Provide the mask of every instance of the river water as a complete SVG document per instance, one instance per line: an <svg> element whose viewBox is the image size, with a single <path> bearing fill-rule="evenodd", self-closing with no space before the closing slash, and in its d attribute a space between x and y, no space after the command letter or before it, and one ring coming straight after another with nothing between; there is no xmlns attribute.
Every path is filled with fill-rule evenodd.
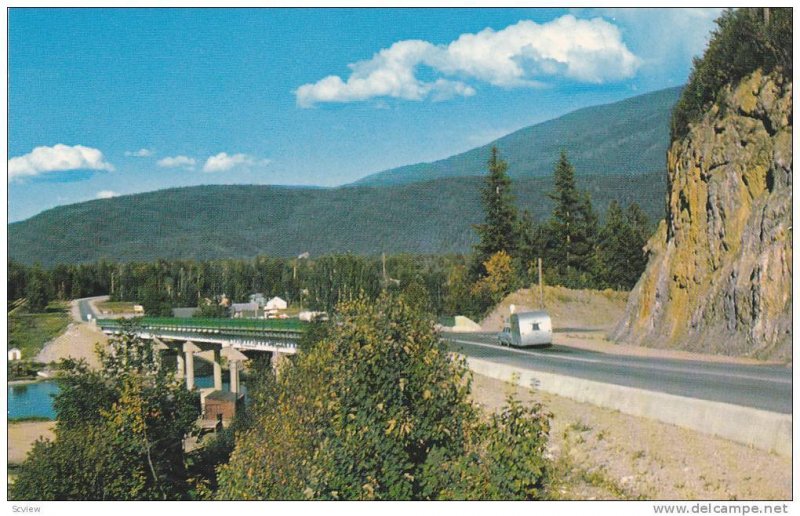
<svg viewBox="0 0 800 516"><path fill-rule="evenodd" d="M8 412L7 416L9 420L28 417L41 417L55 420L55 412L53 408L53 400L52 396L58 393L59 389L55 381L50 380L25 384L8 385L7 392ZM198 388L213 387L213 376L196 376L195 381ZM228 382L223 382L223 389L227 390L229 386ZM246 391L243 385L241 390Z"/></svg>

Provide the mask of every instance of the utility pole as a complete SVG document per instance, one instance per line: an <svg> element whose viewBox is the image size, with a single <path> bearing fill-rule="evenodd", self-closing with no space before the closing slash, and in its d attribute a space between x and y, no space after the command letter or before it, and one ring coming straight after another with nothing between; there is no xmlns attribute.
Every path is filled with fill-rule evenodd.
<svg viewBox="0 0 800 516"><path fill-rule="evenodd" d="M539 256L538 261L538 270L539 286L540 308L544 310L543 291L543 285L542 264L542 260Z"/></svg>
<svg viewBox="0 0 800 516"><path fill-rule="evenodd" d="M386 263L385 252L383 252L382 255L382 267L383 281L385 287L387 283Z"/></svg>

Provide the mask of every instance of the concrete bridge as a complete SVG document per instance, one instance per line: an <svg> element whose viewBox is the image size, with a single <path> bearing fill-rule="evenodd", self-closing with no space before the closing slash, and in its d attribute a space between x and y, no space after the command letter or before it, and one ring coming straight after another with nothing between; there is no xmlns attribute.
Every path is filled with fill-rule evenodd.
<svg viewBox="0 0 800 516"><path fill-rule="evenodd" d="M135 332L141 338L152 341L157 348L175 354L177 376L184 378L187 389L195 389L194 372L194 359L198 358L213 364L214 388L208 392L223 391L221 356L227 359L230 372L230 390L238 395L240 391L239 370L248 358L242 351L269 352L274 368L282 356L296 353L297 344L305 331L306 324L295 320L283 320L175 318L155 318L145 317L136 319ZM120 319L99 319L94 322L108 336L122 333L123 325Z"/></svg>

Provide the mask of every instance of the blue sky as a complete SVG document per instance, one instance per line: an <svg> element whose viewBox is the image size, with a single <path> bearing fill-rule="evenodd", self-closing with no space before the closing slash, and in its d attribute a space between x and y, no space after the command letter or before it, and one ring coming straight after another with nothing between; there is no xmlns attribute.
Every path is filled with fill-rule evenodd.
<svg viewBox="0 0 800 516"><path fill-rule="evenodd" d="M693 56L702 52L719 9L135 9L12 9L9 13L9 85L8 180L9 221L20 220L57 205L178 186L231 183L335 186L396 166L443 158L488 142L514 130L582 108L685 83Z"/></svg>

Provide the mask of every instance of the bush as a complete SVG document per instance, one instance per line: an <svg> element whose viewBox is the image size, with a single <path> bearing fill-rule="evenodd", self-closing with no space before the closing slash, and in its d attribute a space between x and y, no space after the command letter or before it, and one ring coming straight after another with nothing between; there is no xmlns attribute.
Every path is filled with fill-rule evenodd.
<svg viewBox="0 0 800 516"><path fill-rule="evenodd" d="M219 499L374 499L387 500L454 498L540 498L546 467L543 452L549 421L539 408L524 409L517 404L486 422L469 402L470 376L462 359L451 357L428 317L406 303L403 297L382 296L376 303L361 299L340 304L335 318L322 338L259 387L262 401L254 408L256 422L238 437L230 463L219 470ZM453 475L461 479L458 489L449 489ZM530 455L525 460L518 453ZM519 452L508 447L519 446Z"/></svg>

